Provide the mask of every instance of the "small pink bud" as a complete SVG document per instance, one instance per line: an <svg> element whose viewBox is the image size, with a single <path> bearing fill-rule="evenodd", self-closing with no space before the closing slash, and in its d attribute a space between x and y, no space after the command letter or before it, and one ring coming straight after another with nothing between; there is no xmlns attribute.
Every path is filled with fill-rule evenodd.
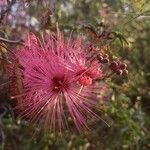
<svg viewBox="0 0 150 150"><path fill-rule="evenodd" d="M118 66L117 62L113 61L113 63L112 61L109 67L111 68L109 69L116 70Z"/></svg>
<svg viewBox="0 0 150 150"><path fill-rule="evenodd" d="M115 71L117 75L122 75L123 71L119 69L118 69Z"/></svg>
<svg viewBox="0 0 150 150"><path fill-rule="evenodd" d="M124 63L123 63L118 67L122 70L126 69L127 65Z"/></svg>
<svg viewBox="0 0 150 150"><path fill-rule="evenodd" d="M119 65L117 66L119 66L123 63L119 60L115 62Z"/></svg>
<svg viewBox="0 0 150 150"><path fill-rule="evenodd" d="M128 71L129 70L125 69L122 71L122 75L126 76L127 74L128 76Z"/></svg>
<svg viewBox="0 0 150 150"><path fill-rule="evenodd" d="M109 59L108 58L104 58L102 61L102 63L108 63L109 61Z"/></svg>
<svg viewBox="0 0 150 150"><path fill-rule="evenodd" d="M108 54L104 54L103 57L105 58L109 58L109 55Z"/></svg>
<svg viewBox="0 0 150 150"><path fill-rule="evenodd" d="M100 55L98 58L99 62L102 62L103 60L103 56Z"/></svg>

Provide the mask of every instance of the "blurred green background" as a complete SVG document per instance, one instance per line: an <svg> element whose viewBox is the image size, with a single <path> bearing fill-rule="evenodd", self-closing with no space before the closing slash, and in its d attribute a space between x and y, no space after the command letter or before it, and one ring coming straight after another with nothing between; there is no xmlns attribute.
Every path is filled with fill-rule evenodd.
<svg viewBox="0 0 150 150"><path fill-rule="evenodd" d="M149 150L150 148L150 80L150 7L150 0L81 0L59 0L51 4L52 9L51 23L58 21L62 29L67 30L73 30L80 32L80 27L83 25L91 25L97 27L97 23L103 22L109 29L118 33L125 38L128 44L124 41L122 45L119 40L116 40L110 44L112 56L122 58L127 62L129 70L129 74L127 78L113 77L107 81L110 86L113 90L113 93L109 101L109 104L105 105L101 108L108 122L112 126L108 127L102 122L98 122L91 131L81 135L68 132L62 135L47 133L40 131L34 136L32 127L27 127L24 122L14 119L11 111L11 107L9 103L6 99L4 93L0 92L3 100L2 104L7 107L0 112L0 149L5 150ZM49 22L43 26L41 30L49 29ZM36 9L32 9L31 13L36 14Z"/></svg>

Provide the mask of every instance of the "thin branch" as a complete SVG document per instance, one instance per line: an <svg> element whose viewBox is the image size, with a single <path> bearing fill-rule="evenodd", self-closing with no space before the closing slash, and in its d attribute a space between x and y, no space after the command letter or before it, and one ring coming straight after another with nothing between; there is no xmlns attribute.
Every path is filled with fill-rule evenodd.
<svg viewBox="0 0 150 150"><path fill-rule="evenodd" d="M148 10L148 11L140 13L139 12L135 13L137 12L116 12L112 11L109 13L115 14L127 16L125 15L135 15L137 17L142 16L146 17L150 17L150 10Z"/></svg>
<svg viewBox="0 0 150 150"><path fill-rule="evenodd" d="M0 17L0 24L4 18L7 12L8 14L9 10L10 12L12 7L16 2L16 0L12 0L6 9L1 12Z"/></svg>
<svg viewBox="0 0 150 150"><path fill-rule="evenodd" d="M135 19L136 19L141 16L148 12L150 12L150 10L149 10L147 11L146 11L136 15L135 17L131 18L121 26L125 27L123 26L131 22Z"/></svg>
<svg viewBox="0 0 150 150"><path fill-rule="evenodd" d="M16 40L16 41L3 38L4 37L0 37L0 42L2 42L12 44L19 44L23 45L23 41L21 40Z"/></svg>

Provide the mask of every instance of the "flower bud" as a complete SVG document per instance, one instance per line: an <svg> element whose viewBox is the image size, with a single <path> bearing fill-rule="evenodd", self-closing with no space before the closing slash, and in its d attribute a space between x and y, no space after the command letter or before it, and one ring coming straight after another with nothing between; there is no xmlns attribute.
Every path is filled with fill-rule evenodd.
<svg viewBox="0 0 150 150"><path fill-rule="evenodd" d="M103 60L103 56L100 55L98 58L99 62L102 62Z"/></svg>
<svg viewBox="0 0 150 150"><path fill-rule="evenodd" d="M119 69L118 69L115 71L117 75L122 75L123 71Z"/></svg>
<svg viewBox="0 0 150 150"><path fill-rule="evenodd" d="M119 66L123 63L119 60L115 62L117 63L118 67Z"/></svg>
<svg viewBox="0 0 150 150"><path fill-rule="evenodd" d="M104 58L102 61L102 63L108 63L109 61L109 59L108 58Z"/></svg>
<svg viewBox="0 0 150 150"><path fill-rule="evenodd" d="M125 69L122 71L122 75L126 76L127 74L128 76L128 71L129 70Z"/></svg>
<svg viewBox="0 0 150 150"><path fill-rule="evenodd" d="M103 57L105 58L109 58L109 55L108 54L104 54Z"/></svg>
<svg viewBox="0 0 150 150"><path fill-rule="evenodd" d="M123 63L118 67L122 70L123 70L127 68L127 65L124 63Z"/></svg>
<svg viewBox="0 0 150 150"><path fill-rule="evenodd" d="M118 65L114 60L113 63L112 61L109 67L111 69L115 71L117 69Z"/></svg>

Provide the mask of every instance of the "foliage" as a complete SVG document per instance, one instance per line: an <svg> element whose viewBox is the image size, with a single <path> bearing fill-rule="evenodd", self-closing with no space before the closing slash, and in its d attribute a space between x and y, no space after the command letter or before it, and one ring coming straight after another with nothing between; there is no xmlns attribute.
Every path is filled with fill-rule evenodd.
<svg viewBox="0 0 150 150"><path fill-rule="evenodd" d="M104 41L105 44L110 44L110 52L114 59L118 57L124 60L128 65L129 71L129 75L123 78L114 76L107 81L113 91L111 97L104 105L100 106L103 116L110 125L108 128L103 122L99 122L94 126L92 130L81 135L67 131L63 134L58 134L46 133L43 131L36 128L36 133L34 136L32 126L28 126L26 122L15 118L8 96L9 91L5 90L7 86L3 82L7 80L5 73L1 74L1 78L0 83L6 86L0 86L1 91L0 106L0 149L9 150L13 149L18 150L26 150L37 149L41 150L56 149L61 150L72 149L87 150L85 149L94 150L146 150L150 149L149 140L150 142L150 136L149 132L150 128L150 91L149 87L150 79L150 52L149 48L150 26L150 12L149 8L150 4L148 0L144 0L140 1L136 0L128 1L130 0L101 0L103 1L95 0L65 0L61 1L46 3L51 5L52 14L48 11L48 18L41 21L45 17L41 18L37 15L40 11L45 16L43 9L44 7L45 13L48 5L38 5L39 12L37 13L35 8L36 6L36 1L28 2L32 9L29 7L27 12L36 20L37 24L31 25L30 30L39 34L41 30L47 32L54 29L52 25L56 20L67 35L68 31L73 31L80 34L84 25L92 26L98 35L99 29L99 23L103 22L107 31L113 32L113 36L116 36L115 40L108 43ZM1 25L1 31L0 35L4 37L9 37L14 40L24 36L27 31L21 24L14 26L5 21ZM6 60L6 55L3 51L8 51L5 49L0 47L0 56ZM92 38L88 31L85 31L81 33ZM3 70L3 65L1 60L1 70ZM8 48L13 46L7 43ZM39 22L44 23L40 26Z"/></svg>

